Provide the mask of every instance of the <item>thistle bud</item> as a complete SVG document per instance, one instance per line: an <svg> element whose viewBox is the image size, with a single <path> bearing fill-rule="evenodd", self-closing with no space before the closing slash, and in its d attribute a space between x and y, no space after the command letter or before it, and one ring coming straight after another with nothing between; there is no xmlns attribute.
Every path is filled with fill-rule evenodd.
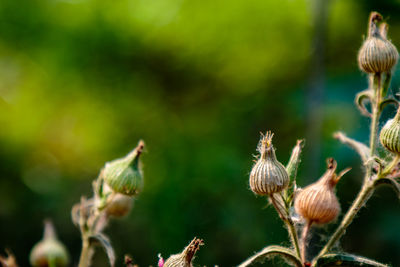
<svg viewBox="0 0 400 267"><path fill-rule="evenodd" d="M310 223L324 224L332 221L336 218L340 211L340 206L334 191L334 187L343 175L351 169L346 169L337 175L335 172L336 171L337 163L333 158L327 160L328 164L327 170L323 176L316 182L308 186L298 193L295 199L295 211Z"/></svg>
<svg viewBox="0 0 400 267"><path fill-rule="evenodd" d="M65 247L57 238L55 232L54 225L49 221L45 222L44 236L42 240L34 246L30 254L30 262L32 266L37 267L43 267L52 266L63 267L68 265L69 259L68 253Z"/></svg>
<svg viewBox="0 0 400 267"><path fill-rule="evenodd" d="M388 150L394 153L399 154L400 154L400 108L399 108L396 115L393 119L388 120L382 129L380 133L380 141L383 146Z"/></svg>
<svg viewBox="0 0 400 267"><path fill-rule="evenodd" d="M273 135L271 132L267 132L265 136L262 135L258 148L260 155L259 159L253 167L251 172L249 181L251 190L256 194L261 195L270 195L281 191L287 187L289 183L289 177L287 172L285 168L276 158L275 152L274 148L272 144L272 139Z"/></svg>
<svg viewBox="0 0 400 267"><path fill-rule="evenodd" d="M126 156L126 157L119 159L106 163L103 169L100 174L104 180L111 188L115 192L130 196L138 194L142 190L143 184L143 177L142 172L140 166L139 158L143 150L144 146L144 142L140 141L137 147Z"/></svg>
<svg viewBox="0 0 400 267"><path fill-rule="evenodd" d="M163 263L163 267L192 267L192 261L196 252L199 250L200 246L204 244L203 240L196 238L194 238L190 243L182 252L178 254L172 255Z"/></svg>
<svg viewBox="0 0 400 267"><path fill-rule="evenodd" d="M398 60L398 53L396 47L386 38L387 30L387 26L382 26L381 32L377 26L378 22L382 21L382 16L376 12L372 12L370 16L369 23L369 32L368 37L363 44L359 52L358 57L358 61L360 69L367 73L375 73L390 72Z"/></svg>

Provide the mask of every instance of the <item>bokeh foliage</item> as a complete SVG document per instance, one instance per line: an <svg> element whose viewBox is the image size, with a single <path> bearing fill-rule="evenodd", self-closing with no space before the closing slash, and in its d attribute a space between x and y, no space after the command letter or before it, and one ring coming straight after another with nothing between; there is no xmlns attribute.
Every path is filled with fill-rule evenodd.
<svg viewBox="0 0 400 267"><path fill-rule="evenodd" d="M204 0L200 1L176 0L1 0L0 9L0 249L7 247L13 250L22 266L26 266L29 250L41 237L43 218L52 217L58 230L60 239L69 247L74 263L78 260L80 245L79 231L73 226L70 217L70 208L82 195L91 196L91 182L105 162L124 155L134 147L141 137L148 145L144 156L145 188L128 218L113 222L108 231L118 256L120 267L123 253L130 253L141 267L156 263L159 251L165 257L180 250L195 236L203 238L206 244L198 254L197 263L209 265L234 266L267 244L281 244L286 238L286 233L273 210L266 207L265 199L254 197L248 189L248 176L260 131L274 130L278 158L285 163L297 139L307 135L306 97L313 54L313 0L254 1ZM396 1L325 1L329 6L325 48L326 80L322 107L314 111L323 113L322 144L306 141L304 164L322 174L325 156L333 156L338 160L340 168L353 165L353 171L338 185L338 194L345 211L361 184L357 155L331 138L332 131L342 130L362 141L368 140L367 129L368 121L360 116L352 103L355 94L366 87L365 76L357 69L356 54L366 30L368 13L374 9L389 18L389 35L395 45L400 46L400 4ZM397 227L400 221L398 201L390 189L381 189L351 227L343 240L345 250L399 266L400 235ZM309 147L320 144L323 150L320 162L307 162ZM302 186L318 178L307 176L305 166L301 166L298 184ZM97 253L95 266L107 266L103 253ZM327 229L317 229L316 240L328 234ZM395 94L399 85L398 74L391 84Z"/></svg>

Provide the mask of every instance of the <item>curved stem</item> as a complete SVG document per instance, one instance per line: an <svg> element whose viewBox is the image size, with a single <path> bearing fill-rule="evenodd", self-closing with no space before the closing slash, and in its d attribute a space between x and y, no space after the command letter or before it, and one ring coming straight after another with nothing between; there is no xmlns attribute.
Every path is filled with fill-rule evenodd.
<svg viewBox="0 0 400 267"><path fill-rule="evenodd" d="M399 163L400 159L400 155L398 154L396 154L394 158L392 160L382 172L379 176L378 178L382 178L388 176L386 175L390 174L394 167Z"/></svg>
<svg viewBox="0 0 400 267"><path fill-rule="evenodd" d="M307 237L312 224L312 221L309 221L309 219L303 229L301 240L301 259L304 264L306 261L306 255L307 241Z"/></svg>
<svg viewBox="0 0 400 267"><path fill-rule="evenodd" d="M300 250L299 241L297 231L295 227L293 222L290 217L286 207L282 207L282 206L278 204L275 198L275 194L270 196L271 202L272 204L278 213L280 217L284 222L286 224L291 242L295 250L297 256L300 258L301 255ZM283 202L286 203L285 202L282 195L280 195L282 199ZM287 214L283 214L282 209L284 209L286 213Z"/></svg>

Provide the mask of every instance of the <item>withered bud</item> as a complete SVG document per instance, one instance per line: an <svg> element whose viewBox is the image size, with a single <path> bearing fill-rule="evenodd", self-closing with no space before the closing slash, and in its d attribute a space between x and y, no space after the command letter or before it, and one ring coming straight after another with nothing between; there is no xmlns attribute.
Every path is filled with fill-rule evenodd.
<svg viewBox="0 0 400 267"><path fill-rule="evenodd" d="M167 259L163 265L163 267L192 267L192 261L196 252L199 250L200 246L204 244L203 240L196 238L194 238L190 243L182 252L178 254L172 255Z"/></svg>
<svg viewBox="0 0 400 267"><path fill-rule="evenodd" d="M350 170L350 168L344 170L338 174L335 173L337 166L337 162L331 158L327 160L328 165L325 174L316 182L306 187L298 193L295 199L295 211L310 223L325 224L334 220L340 212L340 206L334 191L335 186L342 176Z"/></svg>

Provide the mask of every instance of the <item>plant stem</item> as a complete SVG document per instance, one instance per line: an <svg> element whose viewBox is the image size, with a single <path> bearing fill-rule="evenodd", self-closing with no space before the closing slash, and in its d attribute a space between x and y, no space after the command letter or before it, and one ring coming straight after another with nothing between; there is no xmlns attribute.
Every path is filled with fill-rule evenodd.
<svg viewBox="0 0 400 267"><path fill-rule="evenodd" d="M89 240L86 234L82 238L82 248L79 263L78 267L88 267L89 265L90 257L91 253L90 251L91 249Z"/></svg>
<svg viewBox="0 0 400 267"><path fill-rule="evenodd" d="M372 117L370 129L370 157L373 157L375 155L377 136L378 130L379 118L381 113L380 108L380 104L382 100L381 74L377 73L378 74L374 74L372 83L374 94L372 106ZM371 176L373 163L371 162L367 168L367 174L364 179L369 179Z"/></svg>
<svg viewBox="0 0 400 267"><path fill-rule="evenodd" d="M291 240L292 245L293 245L297 255L300 259L300 257L301 256L299 243L297 232L293 222L290 217L286 207L281 207L277 202L275 198L276 194L270 196L271 202L278 213L280 218L283 220L286 225L288 229L289 236ZM281 213L283 208L285 210L286 214ZM283 202L285 203L285 199L284 201L282 194L281 196Z"/></svg>
<svg viewBox="0 0 400 267"><path fill-rule="evenodd" d="M286 226L287 225L290 238L293 246L294 246L297 256L300 257L301 255L300 250L298 237L297 232L292 220L290 219L289 219L285 221Z"/></svg>
<svg viewBox="0 0 400 267"><path fill-rule="evenodd" d="M387 176L393 169L398 163L400 159L400 155L396 154L394 158L392 160L382 172L379 176L378 178L383 178Z"/></svg>
<svg viewBox="0 0 400 267"><path fill-rule="evenodd" d="M318 258L327 253L339 240L345 232L347 228L351 223L359 211L365 204L373 193L375 184L373 180L371 179L373 175L373 164L372 162L366 166L366 173L362 187L355 200L345 215L340 224L325 246L323 248L314 260L313 263L314 265ZM380 105L382 98L381 74L377 73L372 76L372 84L374 95L372 102L372 117L370 129L370 158L375 157L376 143L377 139L379 118L381 114Z"/></svg>
<svg viewBox="0 0 400 267"><path fill-rule="evenodd" d="M363 186L357 197L343 219L341 223L328 242L320 252L315 259L317 259L328 252L332 248L345 232L348 226L349 226L360 209L367 201L372 194L374 189L374 185L373 181L367 181Z"/></svg>
<svg viewBox="0 0 400 267"><path fill-rule="evenodd" d="M306 256L307 238L308 234L312 224L312 221L309 221L309 219L303 229L301 240L301 259L304 264L306 261Z"/></svg>

